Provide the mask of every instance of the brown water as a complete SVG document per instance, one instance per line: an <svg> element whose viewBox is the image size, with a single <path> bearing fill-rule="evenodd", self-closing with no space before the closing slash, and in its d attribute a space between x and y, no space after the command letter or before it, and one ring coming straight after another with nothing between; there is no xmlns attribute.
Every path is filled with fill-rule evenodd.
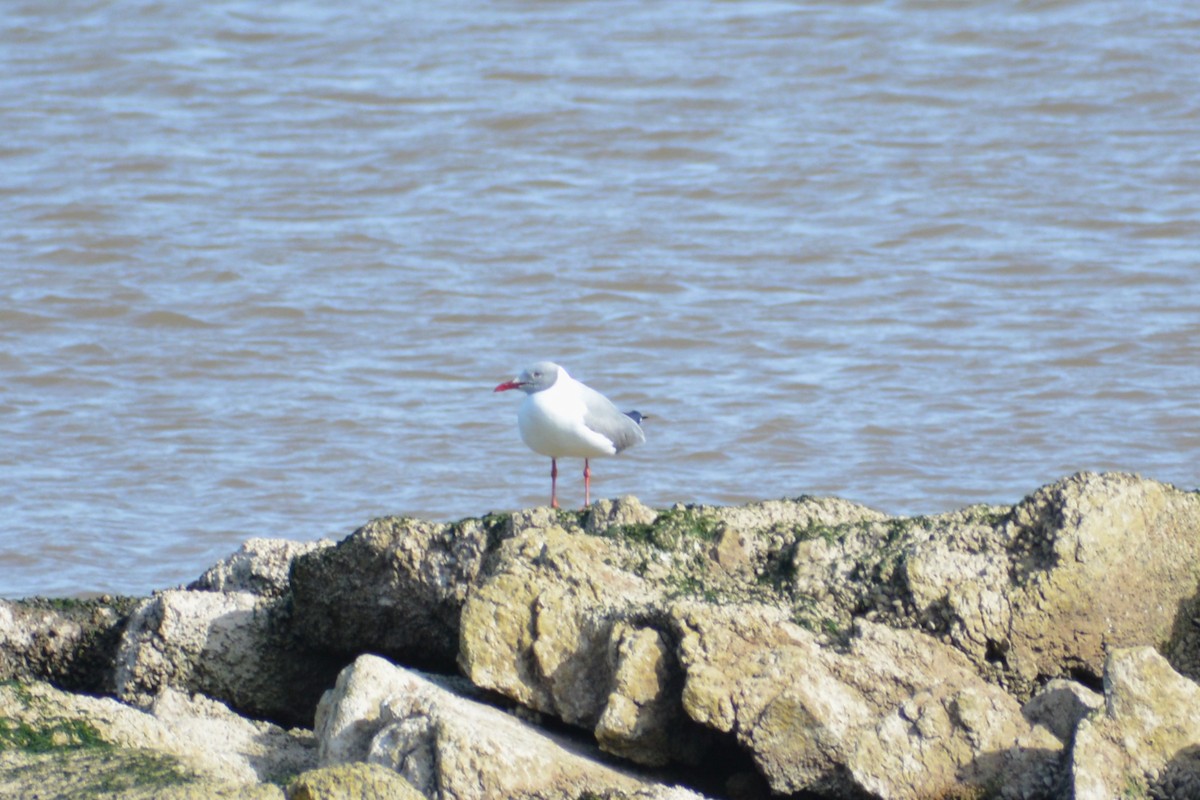
<svg viewBox="0 0 1200 800"><path fill-rule="evenodd" d="M548 465L518 441L515 398L490 389L535 358L554 358L623 405L649 413L646 445L594 466L596 495L634 494L654 506L833 493L895 513L931 513L978 501L1013 502L1040 484L1080 469L1123 469L1194 488L1200 479L1200 7L1191 2L1116 3L1087 0L775 2L286 3L14 0L0 8L0 596L144 591L189 580L248 536L341 537L373 515L398 512L447 520L547 501ZM578 463L565 462L560 490L570 503L583 497Z"/></svg>

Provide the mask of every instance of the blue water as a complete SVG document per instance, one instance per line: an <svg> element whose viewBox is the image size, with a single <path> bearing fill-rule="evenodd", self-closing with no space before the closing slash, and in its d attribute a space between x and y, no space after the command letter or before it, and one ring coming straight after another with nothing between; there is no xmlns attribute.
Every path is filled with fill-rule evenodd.
<svg viewBox="0 0 1200 800"><path fill-rule="evenodd" d="M596 496L634 494L653 506L832 493L894 513L931 513L974 502L1014 502L1040 485L1080 469L1125 470L1195 488L1200 437L1200 147L1200 12L1191 5L1087 2L642 3L350 4L211 2L200 6L127 1L9 4L0 10L0 266L0 595L140 592L189 580L248 536L341 537L374 515L397 512L446 520L547 502L550 467L518 440L515 398L490 389L536 358L553 358L621 404L650 414L646 444L593 466ZM565 462L559 484L565 502L582 500L580 465Z"/></svg>

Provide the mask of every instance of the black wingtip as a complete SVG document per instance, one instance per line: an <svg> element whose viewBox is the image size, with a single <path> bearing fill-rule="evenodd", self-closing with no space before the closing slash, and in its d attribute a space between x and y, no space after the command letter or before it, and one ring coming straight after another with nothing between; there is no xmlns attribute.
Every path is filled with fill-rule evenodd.
<svg viewBox="0 0 1200 800"><path fill-rule="evenodd" d="M645 415L635 410L633 411L623 412L636 423L641 425L643 420L648 419L650 415Z"/></svg>

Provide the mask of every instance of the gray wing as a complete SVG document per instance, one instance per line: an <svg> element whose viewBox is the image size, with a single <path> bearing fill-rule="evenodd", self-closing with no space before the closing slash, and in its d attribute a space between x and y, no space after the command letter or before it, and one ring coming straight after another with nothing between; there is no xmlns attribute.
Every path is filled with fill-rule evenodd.
<svg viewBox="0 0 1200 800"><path fill-rule="evenodd" d="M639 424L618 409L611 401L586 385L581 384L583 399L586 407L584 421L586 427L608 438L613 444L617 452L645 441L644 434Z"/></svg>

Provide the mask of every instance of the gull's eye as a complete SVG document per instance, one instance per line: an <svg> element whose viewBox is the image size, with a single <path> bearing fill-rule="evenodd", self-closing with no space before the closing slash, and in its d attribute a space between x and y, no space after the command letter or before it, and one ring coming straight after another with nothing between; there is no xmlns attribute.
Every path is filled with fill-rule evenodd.
<svg viewBox="0 0 1200 800"><path fill-rule="evenodd" d="M533 377L538 378L542 377L542 373L540 371L536 371L533 373Z"/></svg>

